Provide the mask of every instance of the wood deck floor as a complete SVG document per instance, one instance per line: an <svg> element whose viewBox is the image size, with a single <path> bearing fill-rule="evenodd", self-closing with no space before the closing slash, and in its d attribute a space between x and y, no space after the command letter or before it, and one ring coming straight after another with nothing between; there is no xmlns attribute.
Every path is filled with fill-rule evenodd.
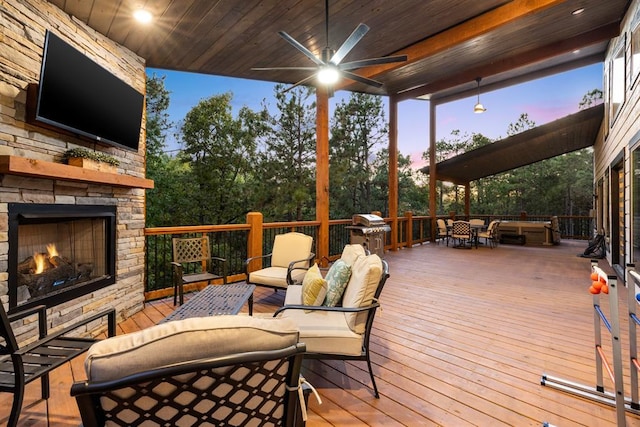
<svg viewBox="0 0 640 427"><path fill-rule="evenodd" d="M386 254L391 276L381 296L382 310L377 315L372 336L372 362L381 397L375 400L370 389L366 362L306 361L304 375L318 389L323 401L321 406L311 398L308 426L345 425L401 426L540 426L545 422L555 426L616 426L615 408L571 395L539 384L543 373L591 386L595 385L595 371L592 297L589 293L589 260L576 256L586 248L586 242L564 241L557 247L500 246L492 250L485 247L467 250L429 244ZM29 426L78 426L80 422L75 402L69 396L71 381L83 379L82 356L72 363L57 370L52 376L52 395L48 402L39 401L39 382L29 385L19 425ZM118 334L150 327L172 311L169 300L148 303L145 309L119 325ZM255 312L270 313L283 303L283 294L260 288L255 295ZM627 322L622 315L623 360L628 360ZM4 397L0 403L0 422L5 423L11 399ZM640 417L627 413L627 425L640 425ZM603 327L604 350L610 355L610 339ZM626 313L626 295L621 295L620 313ZM628 370L625 366L625 389L629 395ZM603 311L608 314L608 304L603 300ZM604 387L612 389L608 378Z"/></svg>

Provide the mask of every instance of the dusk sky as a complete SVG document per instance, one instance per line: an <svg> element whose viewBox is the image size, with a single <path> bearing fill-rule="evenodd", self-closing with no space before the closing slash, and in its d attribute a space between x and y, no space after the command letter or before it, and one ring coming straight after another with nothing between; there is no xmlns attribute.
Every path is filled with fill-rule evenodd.
<svg viewBox="0 0 640 427"><path fill-rule="evenodd" d="M495 140L506 136L509 124L515 122L523 112L539 126L578 111L578 106L584 95L592 89L602 89L602 64L596 64L568 72L495 91L481 94L480 99L487 110L483 115L473 113L476 96L441 105L436 108L436 139L448 138L453 130L459 130L464 133L480 133ZM183 120L187 112L201 100L227 91L233 93L232 106L234 115L244 105L256 111L260 109L263 98L275 109L274 83L154 69L148 69L147 73L165 77L165 87L170 93L170 106L168 111L172 122L178 123ZM404 155L410 155L415 167L422 167L421 155L428 147L429 124L428 115L429 101L405 101L399 104L399 124L398 137L399 151ZM333 113L335 103L349 96L348 92L338 91L330 103L330 117ZM172 150L179 148L173 141L167 149ZM382 100L387 106L387 97Z"/></svg>

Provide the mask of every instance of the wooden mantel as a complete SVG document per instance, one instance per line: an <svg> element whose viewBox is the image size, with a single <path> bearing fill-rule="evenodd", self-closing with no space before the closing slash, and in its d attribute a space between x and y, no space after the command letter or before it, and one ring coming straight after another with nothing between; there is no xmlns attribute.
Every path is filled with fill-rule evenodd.
<svg viewBox="0 0 640 427"><path fill-rule="evenodd" d="M91 170L63 164L8 155L0 155L0 174L9 174L25 176L37 178L95 183L123 187L149 189L154 188L154 184L153 180L131 176Z"/></svg>

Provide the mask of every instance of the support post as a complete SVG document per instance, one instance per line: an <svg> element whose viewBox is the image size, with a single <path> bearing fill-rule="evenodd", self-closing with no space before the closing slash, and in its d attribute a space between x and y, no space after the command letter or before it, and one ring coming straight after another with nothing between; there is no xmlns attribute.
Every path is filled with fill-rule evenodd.
<svg viewBox="0 0 640 427"><path fill-rule="evenodd" d="M326 88L322 87L316 87L316 94L317 99L316 104L317 111L316 124L316 219L320 223L318 231L318 235L316 243L316 259L321 260L326 260L329 255L329 123L329 94Z"/></svg>

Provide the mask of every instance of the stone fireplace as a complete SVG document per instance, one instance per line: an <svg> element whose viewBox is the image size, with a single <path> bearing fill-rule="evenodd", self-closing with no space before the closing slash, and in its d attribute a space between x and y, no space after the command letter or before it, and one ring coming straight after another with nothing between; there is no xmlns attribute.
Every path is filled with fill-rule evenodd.
<svg viewBox="0 0 640 427"><path fill-rule="evenodd" d="M10 312L38 304L47 304L48 329L54 331L109 307L114 307L120 320L144 308L145 241L145 190L153 187L153 182L145 178L145 119L141 125L139 150L135 151L102 144L56 129L41 127L27 121L27 90L29 85L38 84L46 30L52 30L93 60L141 93L145 92L146 73L144 60L111 40L64 13L50 2L39 0L20 0L2 3L0 18L4 23L0 51L11 60L0 71L0 302ZM120 160L116 172L96 171L63 164L65 151L78 147L104 152ZM32 340L36 334L37 322L29 321L14 326L20 342ZM84 333L97 333L106 326L95 322ZM42 258L43 270L38 269L35 258Z"/></svg>
<svg viewBox="0 0 640 427"><path fill-rule="evenodd" d="M22 309L41 304L51 307L115 283L115 257L116 249L115 228L116 206L37 204L11 203L8 206L8 237L9 245L8 264L9 280L8 284L9 296L9 310Z"/></svg>

